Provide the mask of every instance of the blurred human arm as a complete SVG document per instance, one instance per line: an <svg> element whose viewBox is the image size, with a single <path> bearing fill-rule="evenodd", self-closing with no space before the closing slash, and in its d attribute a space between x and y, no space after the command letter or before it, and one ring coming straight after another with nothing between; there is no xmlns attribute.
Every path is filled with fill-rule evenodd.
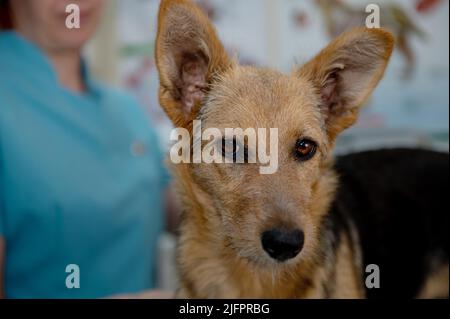
<svg viewBox="0 0 450 319"><path fill-rule="evenodd" d="M180 219L181 209L176 197L173 183L171 183L167 189L164 196L165 196L164 203L165 201L165 212L166 228L165 230L171 233L175 234L177 231Z"/></svg>
<svg viewBox="0 0 450 319"><path fill-rule="evenodd" d="M175 295L173 292L169 292L158 290L150 290L132 294L116 295L114 296L106 298L108 299L174 299Z"/></svg>

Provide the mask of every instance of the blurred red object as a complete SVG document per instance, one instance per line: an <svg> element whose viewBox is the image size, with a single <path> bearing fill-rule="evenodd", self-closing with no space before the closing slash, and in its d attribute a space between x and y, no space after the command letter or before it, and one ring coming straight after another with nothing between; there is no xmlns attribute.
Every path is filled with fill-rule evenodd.
<svg viewBox="0 0 450 319"><path fill-rule="evenodd" d="M432 9L438 5L441 1L442 0L422 0L418 1L416 6L416 10L421 13L424 13Z"/></svg>

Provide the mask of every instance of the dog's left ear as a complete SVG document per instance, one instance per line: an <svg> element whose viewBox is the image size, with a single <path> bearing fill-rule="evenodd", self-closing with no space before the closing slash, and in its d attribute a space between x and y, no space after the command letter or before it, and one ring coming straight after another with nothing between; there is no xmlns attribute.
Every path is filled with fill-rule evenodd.
<svg viewBox="0 0 450 319"><path fill-rule="evenodd" d="M298 71L299 76L313 83L319 95L321 111L324 115L329 137L333 141L340 132L354 124L357 119L359 109L369 97L383 76L394 47L394 39L390 32L379 29L371 29L361 28L346 33L335 39L332 43Z"/></svg>

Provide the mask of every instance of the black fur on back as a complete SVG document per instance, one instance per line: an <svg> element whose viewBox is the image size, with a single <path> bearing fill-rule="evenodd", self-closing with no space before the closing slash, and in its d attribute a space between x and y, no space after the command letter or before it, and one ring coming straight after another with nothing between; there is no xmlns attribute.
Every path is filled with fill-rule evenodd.
<svg viewBox="0 0 450 319"><path fill-rule="evenodd" d="M449 156L445 154L422 150L393 149L391 150L370 151L344 156L337 159L335 169L339 176L339 185L336 199L328 218L329 223L343 225L342 220L351 220L356 226L360 240L363 257L363 278L366 279L365 267L371 263L380 266L380 289L367 289L367 298L414 298L423 284L426 275L433 271L432 261L448 262L448 176ZM349 230L347 226L330 228L332 232Z"/></svg>

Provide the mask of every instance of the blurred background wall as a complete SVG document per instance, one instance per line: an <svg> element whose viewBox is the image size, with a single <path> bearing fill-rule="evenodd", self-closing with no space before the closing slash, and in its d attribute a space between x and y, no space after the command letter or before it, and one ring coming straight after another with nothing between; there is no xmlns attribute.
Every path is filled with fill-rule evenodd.
<svg viewBox="0 0 450 319"><path fill-rule="evenodd" d="M392 145L419 145L448 150L449 84L449 2L444 0L381 0L376 2L381 7L381 25L390 29L398 36L398 46L385 78L362 114L358 125L343 136L338 145L338 152ZM214 22L230 54L237 54L242 63L269 66L288 73L295 63L302 64L324 47L331 38L346 29L363 23L367 15L364 11L365 7L374 1L354 0L198 0ZM160 133L162 143L167 144L170 125L158 105L157 94L158 80L153 57L156 32L156 19L159 0L107 0L107 8L102 26L87 52L90 63L98 77L114 85L127 89L137 97L148 113Z"/></svg>
<svg viewBox="0 0 450 319"><path fill-rule="evenodd" d="M242 63L270 66L288 72L295 63L300 64L306 61L321 49L334 36L347 28L364 23L366 15L363 11L368 3L380 4L382 25L394 31L399 39L396 52L384 80L365 109L357 126L341 138L338 151L413 143L448 150L449 80L449 2L444 0L387 0L381 1L347 0L198 0L213 20L223 41L231 54L237 54ZM147 110L152 120L160 129L162 142L166 143L170 126L158 105L157 94L158 81L153 57L156 32L156 19L159 0L108 0L102 27L88 50L87 55L96 74L102 79L114 85L123 87L132 92Z"/></svg>
<svg viewBox="0 0 450 319"><path fill-rule="evenodd" d="M336 153L392 146L417 146L448 151L449 145L449 0L381 0L377 1L361 0L198 0L214 22L221 38L230 54L237 55L242 63L269 66L288 73L295 64L303 64L328 43L331 38L348 28L363 24L366 18L365 6L374 2L380 5L382 26L391 29L397 37L397 47L392 61L383 80L361 115L358 125L345 133L338 142ZM124 88L136 96L157 128L163 145L168 145L171 125L159 107L157 95L158 77L153 56L159 0L107 0L107 7L102 26L86 52L88 60L96 75L110 84ZM173 251L174 242L172 237L165 235L161 238L159 264L159 286L172 289L175 284Z"/></svg>

